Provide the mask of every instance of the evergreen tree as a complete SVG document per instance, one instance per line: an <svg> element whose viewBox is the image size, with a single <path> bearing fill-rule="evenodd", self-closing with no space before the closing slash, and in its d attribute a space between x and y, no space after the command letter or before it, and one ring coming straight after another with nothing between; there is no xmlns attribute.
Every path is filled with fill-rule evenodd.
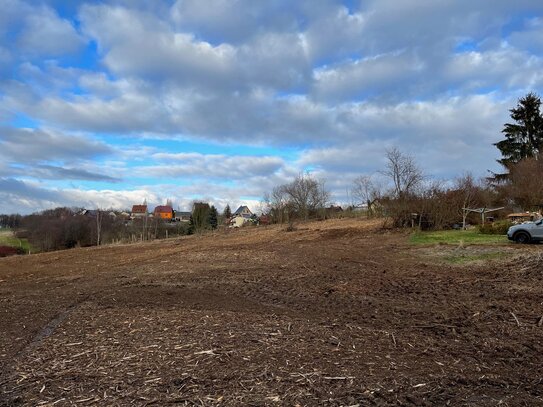
<svg viewBox="0 0 543 407"><path fill-rule="evenodd" d="M226 221L227 220L232 217L232 214L231 209L229 205L230 204L227 204L224 210L223 215Z"/></svg>
<svg viewBox="0 0 543 407"><path fill-rule="evenodd" d="M192 215L193 214L191 214L188 225L187 234L190 235L194 234L195 230L194 219Z"/></svg>
<svg viewBox="0 0 543 407"><path fill-rule="evenodd" d="M511 166L526 158L537 157L543 150L543 117L540 110L541 100L535 93L529 93L524 97L519 99L517 107L510 110L511 117L516 123L506 123L502 131L505 135L505 139L499 142L494 144L501 152L503 158L497 161L509 172ZM508 179L508 174L496 174L496 179Z"/></svg>
<svg viewBox="0 0 543 407"><path fill-rule="evenodd" d="M208 218L208 222L212 230L213 229L217 229L218 223L218 213L216 208L212 205L209 211Z"/></svg>
<svg viewBox="0 0 543 407"><path fill-rule="evenodd" d="M196 232L209 228L209 217L210 207L208 203L202 202L195 202L193 205L192 216L191 214L193 220L194 230Z"/></svg>

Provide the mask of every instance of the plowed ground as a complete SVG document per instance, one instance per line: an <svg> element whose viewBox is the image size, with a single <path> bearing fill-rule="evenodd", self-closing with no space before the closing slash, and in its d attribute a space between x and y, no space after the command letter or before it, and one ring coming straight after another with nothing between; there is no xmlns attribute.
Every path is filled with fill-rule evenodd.
<svg viewBox="0 0 543 407"><path fill-rule="evenodd" d="M167 405L386 406L390 405L513 406L543 405L543 259L541 245L520 246L507 243L492 249L507 252L505 259L456 265L440 260L439 251L478 251L482 248L410 247L406 233L383 231L379 223L353 219L300 224L292 233L279 226L255 228L141 244L84 249L0 259L0 406L44 405L67 406Z"/></svg>

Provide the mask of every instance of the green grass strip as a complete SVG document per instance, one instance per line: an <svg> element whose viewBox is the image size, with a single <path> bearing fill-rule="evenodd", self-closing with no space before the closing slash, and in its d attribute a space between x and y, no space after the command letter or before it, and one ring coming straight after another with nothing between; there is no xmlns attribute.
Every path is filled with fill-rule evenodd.
<svg viewBox="0 0 543 407"><path fill-rule="evenodd" d="M507 243L509 239L504 235L498 235L482 234L478 231L474 230L446 230L442 231L438 231L416 232L410 235L410 243L423 245L438 244L448 244L452 245L467 244L476 244L483 245L487 244L491 245L494 244Z"/></svg>

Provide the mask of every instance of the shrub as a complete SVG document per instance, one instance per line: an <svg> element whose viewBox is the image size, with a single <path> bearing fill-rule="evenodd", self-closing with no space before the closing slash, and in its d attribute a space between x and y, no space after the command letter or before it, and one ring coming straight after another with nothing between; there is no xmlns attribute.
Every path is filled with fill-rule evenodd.
<svg viewBox="0 0 543 407"><path fill-rule="evenodd" d="M479 225L479 232L483 234L501 235L505 235L510 227L512 226L512 223L508 221L496 221L498 222L483 224L485 225Z"/></svg>
<svg viewBox="0 0 543 407"><path fill-rule="evenodd" d="M0 257L4 257L21 254L25 254L25 253L24 249L15 247L7 246L0 246Z"/></svg>

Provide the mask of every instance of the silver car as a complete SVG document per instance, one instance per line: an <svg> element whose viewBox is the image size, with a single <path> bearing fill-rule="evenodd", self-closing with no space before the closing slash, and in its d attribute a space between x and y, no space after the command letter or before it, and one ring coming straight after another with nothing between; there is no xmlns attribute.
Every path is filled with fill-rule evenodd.
<svg viewBox="0 0 543 407"><path fill-rule="evenodd" d="M543 241L543 219L533 222L527 222L517 225L511 226L508 230L507 235L508 239L520 243L527 243L539 241Z"/></svg>

